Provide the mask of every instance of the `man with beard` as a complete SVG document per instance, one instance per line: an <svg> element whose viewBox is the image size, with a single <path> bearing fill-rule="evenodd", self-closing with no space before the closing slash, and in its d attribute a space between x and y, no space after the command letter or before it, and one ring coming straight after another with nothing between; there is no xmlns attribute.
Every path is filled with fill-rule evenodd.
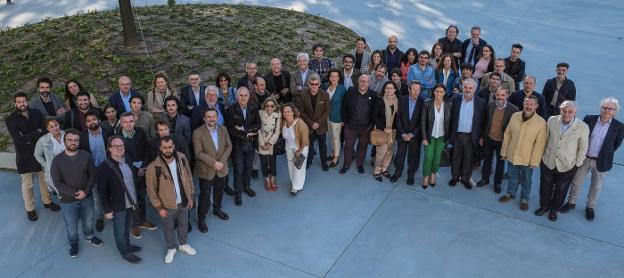
<svg viewBox="0 0 624 278"><path fill-rule="evenodd" d="M265 75L264 79L267 83L267 89L271 95L279 96L278 100L282 103L288 103L293 101L293 96L290 90L291 77L289 72L287 70L283 70L281 60L277 58L273 58L271 61L271 72ZM251 88L247 88L249 92L251 92Z"/></svg>
<svg viewBox="0 0 624 278"><path fill-rule="evenodd" d="M101 246L103 243L100 239L94 236L93 225L93 209L94 205L92 192L96 179L95 168L89 153L83 150L78 149L80 139L80 134L78 130L74 129L70 129L65 132L64 139L66 150L55 157L52 162L51 169L51 176L61 201L62 211L70 245L69 255L73 258L77 257L78 253L78 244L79 240L78 231L78 223L82 220L82 230L85 237L85 241L95 246Z"/></svg>
<svg viewBox="0 0 624 278"><path fill-rule="evenodd" d="M462 57L463 43L457 37L459 33L458 27L454 25L450 25L446 30L446 36L438 39L438 42L442 44L443 48L443 54L449 54L453 55L456 60L456 64L461 64L460 61Z"/></svg>
<svg viewBox="0 0 624 278"><path fill-rule="evenodd" d="M480 88L488 88L489 84L490 78L493 74L498 73L500 77L499 86L506 88L510 92L516 92L516 83L513 78L505 73L505 66L506 68L505 60L501 58L496 58L494 66L494 71L485 74L482 78L482 83L480 84ZM492 91L493 94L496 91Z"/></svg>
<svg viewBox="0 0 624 278"><path fill-rule="evenodd" d="M53 84L52 80L46 77L37 79L37 86L38 94L34 96L31 100L31 108L40 111L46 119L49 118L56 118L61 124L63 121L66 110L62 101L60 97L55 94L52 94L51 91Z"/></svg>
<svg viewBox="0 0 624 278"><path fill-rule="evenodd" d="M325 83L327 82L327 74L331 68L335 68L335 62L329 58L324 56L324 47L319 42L312 47L313 55L314 56L309 62L308 67L313 71L317 73L323 79L322 82Z"/></svg>
<svg viewBox="0 0 624 278"><path fill-rule="evenodd" d="M100 123L98 115L95 111L90 111L85 114L85 122L88 127L88 130L83 132L80 137L80 148L90 153L94 163L95 167L98 167L105 160L107 155L105 146L109 136L111 135L110 131L106 131L100 127ZM103 216L103 211L99 194L97 189L93 189L94 203L95 230L99 232L103 230L104 226Z"/></svg>
<svg viewBox="0 0 624 278"><path fill-rule="evenodd" d="M185 155L176 151L174 141L171 137L165 136L160 138L160 154L147 168L146 176L147 182L147 192L151 202L158 212L162 219L164 236L166 241L167 253L165 257L165 263L171 263L176 252L176 248L185 253L192 256L196 254L196 250L187 243L187 228L189 221L189 211L193 206L193 179L189 163ZM177 230L177 242L173 232Z"/></svg>
<svg viewBox="0 0 624 278"><path fill-rule="evenodd" d="M518 107L523 107L523 103L525 98L532 95L538 100L537 114L544 119L547 119L547 114L546 103L545 99L543 95L534 90L536 85L536 80L534 76L529 75L525 77L523 84L523 89L512 93L508 99L508 101Z"/></svg>
<svg viewBox="0 0 624 278"><path fill-rule="evenodd" d="M560 109L558 109L561 103L567 100L576 100L576 88L574 82L566 77L569 69L569 64L564 62L556 64L556 77L547 80L544 86L542 93L545 99L548 116L554 116L559 115Z"/></svg>
<svg viewBox="0 0 624 278"><path fill-rule="evenodd" d="M34 154L36 143L41 136L46 132L42 129L44 121L44 115L38 110L29 108L28 104L27 95L20 91L13 96L14 104L16 109L5 118L5 124L10 135L11 135L16 155L16 162L17 170L21 177L21 187L24 204L28 219L35 222L38 218L35 210L33 186L33 174L38 175L41 195L42 200L45 207L53 211L57 211L61 208L52 202L50 193L45 182L45 178L40 164L36 160Z"/></svg>
<svg viewBox="0 0 624 278"><path fill-rule="evenodd" d="M347 90L351 87L356 86L358 83L359 76L361 75L361 71L353 68L354 63L355 59L353 55L349 54L345 54L343 58L343 77L342 84Z"/></svg>
<svg viewBox="0 0 624 278"><path fill-rule="evenodd" d="M500 86L501 79L501 75L495 71L487 77L485 77L481 80L483 81L487 78L489 84L487 87L483 87L478 91L476 95L490 103L494 102L496 99L495 95ZM505 88L505 91L509 92L510 91Z"/></svg>
<svg viewBox="0 0 624 278"><path fill-rule="evenodd" d="M382 61L387 66L387 70L389 74L393 69L400 69L400 62L403 58L404 53L398 48L398 38L395 34L388 37L388 44L385 49L381 51ZM390 74L387 75L390 77Z"/></svg>
<svg viewBox="0 0 624 278"><path fill-rule="evenodd" d="M149 146L149 150L148 160L150 163L156 159L160 151L160 139L166 136L171 137L176 147L176 151L184 154L188 161L191 158L190 153L189 146L185 139L182 135L176 134L172 134L169 123L165 121L161 120L157 120L155 124L156 136L152 138L148 141Z"/></svg>
<svg viewBox="0 0 624 278"><path fill-rule="evenodd" d="M173 96L168 96L164 101L165 109L167 114L167 118L172 129L172 133L177 134L183 136L189 145L192 144L192 132L190 120L186 115L179 113L180 109L180 103L177 97Z"/></svg>
<svg viewBox="0 0 624 278"><path fill-rule="evenodd" d="M84 133L88 130L89 126L85 123L85 119L86 113L92 111L98 115L98 118L101 118L102 113L101 109L92 106L90 102L90 94L83 91L79 91L76 96L76 101L77 109L70 110L68 113L65 113L64 125L64 129L74 128Z"/></svg>

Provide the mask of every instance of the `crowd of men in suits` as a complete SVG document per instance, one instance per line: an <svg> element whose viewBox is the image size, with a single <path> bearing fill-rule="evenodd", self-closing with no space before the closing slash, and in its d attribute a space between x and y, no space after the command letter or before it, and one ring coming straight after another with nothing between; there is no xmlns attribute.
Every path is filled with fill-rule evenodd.
<svg viewBox="0 0 624 278"><path fill-rule="evenodd" d="M364 38L358 38L354 50L342 57L342 67L337 69L335 61L324 56L324 45L313 45L311 58L306 52L297 55L297 70L290 72L283 68L279 58L271 59L269 73L261 77L255 62L246 62L244 75L235 84L227 73L218 74L214 85L203 84L197 71L188 74L188 85L177 92L164 72L156 73L151 91L144 95L134 90L129 76L119 77L118 89L111 94L105 107L99 107L93 95L86 92L77 80L67 80L65 100L50 92L54 81L44 77L37 81L37 91L32 97L20 91L13 96L15 110L4 120L15 145L17 168L22 180L22 191L27 219L37 221L33 192L33 176L38 175L43 206L53 211L62 210L72 257L78 256L78 223L82 223L85 241L97 247L104 243L94 234L103 230L107 219L112 222L116 245L122 257L133 264L142 260L135 255L142 247L130 244L129 237L141 238L141 229L156 230L156 226L147 219L147 207L153 207L161 218L166 245L165 263L171 263L177 250L193 256L197 251L187 242L191 210L196 207L199 232L207 233L206 216L212 205L214 215L223 220L230 218L222 209L223 194L233 195L236 206L243 205L243 193L250 197L256 196L252 180L258 178L258 161L260 157L266 191L277 191L274 162L285 121L278 111L275 117L267 109L291 103L295 118L300 118L307 128L305 140L300 139L301 133L295 132L297 144L310 146L305 165L311 167L314 156L319 156L323 172L338 165L343 147L341 174L346 174L354 161L359 173L365 173L365 158L372 144L373 178L398 182L407 160L406 183L412 186L424 149L422 188L435 187L441 160L448 160L451 168L450 187L460 183L467 189L489 185L494 165L493 191L501 194L503 179L508 178L507 190L498 200L503 203L515 199L520 184L520 208L528 211L533 169L540 168L539 208L534 213L539 216L547 213L550 220L574 208L586 176L591 172L591 182L586 207L586 218L592 221L605 174L612 168L614 155L624 138L624 125L614 117L620 107L617 99L610 97L600 101L599 114L577 118L576 87L567 77L569 65L561 62L556 68L557 76L547 81L541 94L535 90L536 77L525 74L525 62L520 59L523 45L513 44L509 58L495 58L492 47L480 37L481 28L471 27L471 38L459 41L457 26L450 26L430 51L411 48L404 52L398 48L398 37L390 36L386 49L371 51ZM481 165L481 179L474 183L471 173ZM53 203L51 191L59 198L61 206ZM194 176L199 179L197 198ZM388 173L391 162L395 173Z"/></svg>

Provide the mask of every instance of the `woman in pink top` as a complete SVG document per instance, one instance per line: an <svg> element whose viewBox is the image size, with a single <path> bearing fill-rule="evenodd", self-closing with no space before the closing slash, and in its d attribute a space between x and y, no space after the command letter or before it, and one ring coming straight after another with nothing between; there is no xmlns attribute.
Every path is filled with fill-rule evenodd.
<svg viewBox="0 0 624 278"><path fill-rule="evenodd" d="M477 56L478 61L475 66L474 73L474 77L480 81L484 74L494 71L495 53L493 48L490 44L483 47L483 48L481 53Z"/></svg>

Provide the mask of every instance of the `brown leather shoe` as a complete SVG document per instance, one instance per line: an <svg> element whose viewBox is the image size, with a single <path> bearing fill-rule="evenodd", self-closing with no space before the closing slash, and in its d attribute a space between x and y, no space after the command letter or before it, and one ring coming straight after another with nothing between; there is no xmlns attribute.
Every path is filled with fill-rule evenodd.
<svg viewBox="0 0 624 278"><path fill-rule="evenodd" d="M131 231L131 236L136 239L140 239L142 237L140 228L137 226L138 227L133 227Z"/></svg>
<svg viewBox="0 0 624 278"><path fill-rule="evenodd" d="M527 200L526 199L522 199L520 203L520 209L523 211L527 211L529 209L529 205Z"/></svg>
<svg viewBox="0 0 624 278"><path fill-rule="evenodd" d="M505 203L509 201L514 199L514 197L509 193L506 194L499 199L500 204L501 203Z"/></svg>

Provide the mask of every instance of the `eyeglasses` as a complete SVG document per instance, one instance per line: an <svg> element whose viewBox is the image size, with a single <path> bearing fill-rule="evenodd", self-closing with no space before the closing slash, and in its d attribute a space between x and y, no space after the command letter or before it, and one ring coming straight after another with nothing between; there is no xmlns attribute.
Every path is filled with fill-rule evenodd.
<svg viewBox="0 0 624 278"><path fill-rule="evenodd" d="M318 86L321 84L319 83L311 83L308 85L313 86Z"/></svg>
<svg viewBox="0 0 624 278"><path fill-rule="evenodd" d="M600 108L607 111L615 111L616 109L614 108L603 106Z"/></svg>
<svg viewBox="0 0 624 278"><path fill-rule="evenodd" d="M124 147L123 143L122 145L112 145L110 146L111 148L119 150L119 149L123 149Z"/></svg>
<svg viewBox="0 0 624 278"><path fill-rule="evenodd" d="M79 142L79 139L65 139L65 141L74 142Z"/></svg>

